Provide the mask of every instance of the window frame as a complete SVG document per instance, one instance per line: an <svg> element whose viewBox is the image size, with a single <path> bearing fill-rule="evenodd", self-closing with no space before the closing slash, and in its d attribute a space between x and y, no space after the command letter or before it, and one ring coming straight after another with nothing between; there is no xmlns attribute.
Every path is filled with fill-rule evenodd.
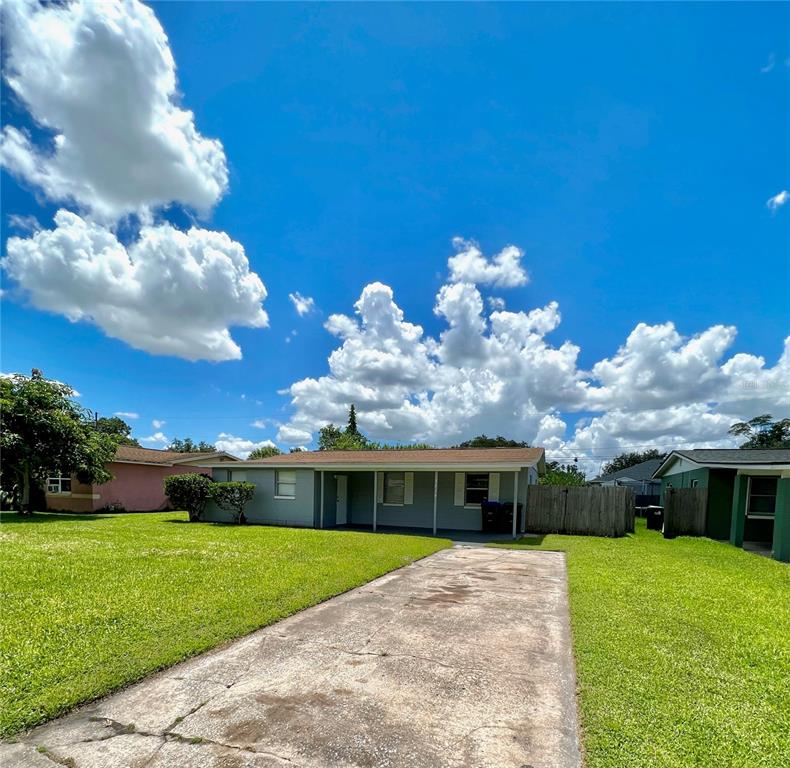
<svg viewBox="0 0 790 768"><path fill-rule="evenodd" d="M51 474L47 476L47 495L60 495L71 494L72 490L72 479L70 475L65 475L61 472ZM64 490L63 488L64 482L68 484L68 488ZM50 490L55 485L57 486L57 490Z"/></svg>
<svg viewBox="0 0 790 768"><path fill-rule="evenodd" d="M287 469L281 470L277 469L275 472L274 497L275 499L294 500L296 496L296 489L297 481L296 470L291 470ZM281 485L294 487L291 495L281 493ZM293 481L281 480L280 477L282 473L288 473L293 475Z"/></svg>
<svg viewBox="0 0 790 768"><path fill-rule="evenodd" d="M383 475L382 504L386 506L405 506L406 490L406 471L392 471L388 472L384 471ZM400 475L402 479L400 483L401 493L401 501L393 501L388 499L388 493L387 493L389 486L388 482L389 478L396 475Z"/></svg>
<svg viewBox="0 0 790 768"><path fill-rule="evenodd" d="M745 511L745 517L750 519L767 520L775 520L776 516L776 501L778 493L778 476L756 476L748 475L747 488ZM759 479L774 480L774 494L752 494L752 480L754 476ZM759 498L773 498L773 511L770 513L759 512L753 513L750 511L751 507L751 501L753 495Z"/></svg>
<svg viewBox="0 0 790 768"><path fill-rule="evenodd" d="M488 500L489 492L490 494L491 473L477 472L466 472L464 475L464 507L471 508L480 508L483 502ZM485 488L479 487L469 487L469 476L486 477L486 483ZM470 490L478 492L484 490L485 494L485 498L478 502L470 501L468 495Z"/></svg>

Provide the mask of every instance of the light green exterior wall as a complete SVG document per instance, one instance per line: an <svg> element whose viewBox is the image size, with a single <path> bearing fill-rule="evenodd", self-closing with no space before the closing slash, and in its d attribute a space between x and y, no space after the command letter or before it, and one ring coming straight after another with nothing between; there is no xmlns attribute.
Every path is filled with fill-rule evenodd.
<svg viewBox="0 0 790 768"><path fill-rule="evenodd" d="M679 489L692 487L692 481L697 480L697 487L708 489L708 499L706 529L706 535L713 539L725 540L730 537L731 526L733 484L736 470L705 468L700 468L663 476L661 480L661 503L665 504L665 490L670 483L673 488Z"/></svg>
<svg viewBox="0 0 790 768"><path fill-rule="evenodd" d="M782 478L778 480L773 541L773 555L775 559L785 562L790 562L790 478Z"/></svg>
<svg viewBox="0 0 790 768"><path fill-rule="evenodd" d="M230 470L236 480L238 473L244 473L245 480L254 484L256 488L253 498L244 513L249 523L304 527L312 527L316 526L315 513L315 496L314 473L312 469L296 469L296 482L295 499L275 499L275 470L266 468L241 468ZM204 516L206 520L218 522L231 522L231 515L210 502ZM213 469L213 478L218 481L228 481L228 469Z"/></svg>

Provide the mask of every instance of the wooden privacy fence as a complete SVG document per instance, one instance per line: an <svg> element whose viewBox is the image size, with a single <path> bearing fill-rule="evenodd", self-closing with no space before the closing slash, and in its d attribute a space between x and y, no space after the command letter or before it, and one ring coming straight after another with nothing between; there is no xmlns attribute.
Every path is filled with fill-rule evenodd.
<svg viewBox="0 0 790 768"><path fill-rule="evenodd" d="M706 531L707 499L707 489L697 487L679 489L669 488L665 489L664 506L664 538L672 538L683 535L688 536L704 536Z"/></svg>
<svg viewBox="0 0 790 768"><path fill-rule="evenodd" d="M554 533L618 537L634 531L634 494L631 488L616 486L557 486L531 485L528 492L526 520L526 531L533 533Z"/></svg>

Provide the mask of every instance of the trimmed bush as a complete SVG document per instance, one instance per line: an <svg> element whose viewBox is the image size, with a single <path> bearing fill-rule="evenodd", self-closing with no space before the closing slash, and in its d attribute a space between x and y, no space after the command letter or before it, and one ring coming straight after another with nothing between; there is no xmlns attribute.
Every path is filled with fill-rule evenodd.
<svg viewBox="0 0 790 768"><path fill-rule="evenodd" d="M171 475L165 478L164 483L165 492L173 509L182 509L187 511L191 522L199 521L211 496L211 489L214 484L210 477L204 474L192 473Z"/></svg>
<svg viewBox="0 0 790 768"><path fill-rule="evenodd" d="M234 523L238 524L245 523L244 508L253 498L255 487L254 483L246 482L231 481L213 483L211 489L211 496L214 502L222 509L232 514Z"/></svg>

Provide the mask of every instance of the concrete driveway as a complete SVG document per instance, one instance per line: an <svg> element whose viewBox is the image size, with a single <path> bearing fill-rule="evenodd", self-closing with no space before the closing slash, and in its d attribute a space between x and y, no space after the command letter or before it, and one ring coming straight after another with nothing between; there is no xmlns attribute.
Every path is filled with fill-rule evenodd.
<svg viewBox="0 0 790 768"><path fill-rule="evenodd" d="M181 768L299 768L436 768L468 766L498 768L569 768L581 765L575 703L575 683L568 618L564 555L558 553L459 548L446 550L216 650L187 661L27 734L17 744L0 747L0 764L44 768L65 765L81 768Z"/></svg>

